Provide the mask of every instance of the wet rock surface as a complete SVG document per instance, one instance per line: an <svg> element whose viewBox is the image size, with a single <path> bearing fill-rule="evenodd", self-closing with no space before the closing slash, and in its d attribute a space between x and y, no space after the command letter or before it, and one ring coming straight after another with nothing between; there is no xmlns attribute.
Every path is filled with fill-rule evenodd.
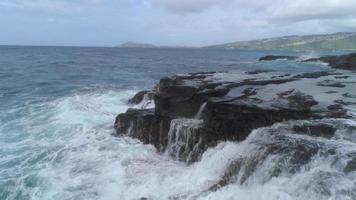
<svg viewBox="0 0 356 200"><path fill-rule="evenodd" d="M356 69L356 53L351 53L351 54L336 56L325 56L317 58L313 58L305 59L293 56L277 55L268 55L260 58L259 61L264 61L283 60L298 60L304 62L320 62L327 63L330 67L338 69L351 70L355 71ZM341 76L338 78L348 78L348 76Z"/></svg>
<svg viewBox="0 0 356 200"><path fill-rule="evenodd" d="M250 182L264 184L273 178L281 176L289 177L309 169L313 165L317 158L330 160L328 167L340 167L345 174L338 174L338 178L346 174L353 173L356 169L355 149L339 148L336 141L329 138L335 136L336 128L336 124L343 126L341 121L327 120L321 120L306 120L285 122L276 124L270 127L262 128L253 131L249 137L239 144L242 151L237 150L238 154L231 157L228 165L218 181L209 188L211 192L227 185L237 183L241 185L248 185L252 183ZM330 180L327 179L335 176L329 172L321 171L314 174L313 182L315 178L316 186L322 184L327 184ZM327 190L331 187L327 186L321 188Z"/></svg>
<svg viewBox="0 0 356 200"><path fill-rule="evenodd" d="M132 98L128 100L128 103L133 104L138 104L144 100L146 98L148 100L152 100L154 96L154 92L147 90L145 91L141 91L136 94Z"/></svg>
<svg viewBox="0 0 356 200"><path fill-rule="evenodd" d="M324 80L319 82L318 83L319 86L332 87L339 87L341 88L346 86L341 82L332 80Z"/></svg>
<svg viewBox="0 0 356 200"><path fill-rule="evenodd" d="M333 126L329 124L321 123L317 123L313 124L308 124L294 125L292 128L292 130L299 134L304 134L317 137L332 138L334 135L337 129Z"/></svg>
<svg viewBox="0 0 356 200"><path fill-rule="evenodd" d="M126 112L118 115L114 126L118 134L125 134L138 139L145 143L154 145L159 151L167 153L178 160L190 163L200 159L201 154L208 148L216 145L221 141L241 141L246 139L252 130L262 127L270 126L278 122L283 122L293 120L306 120L328 118L349 118L348 113L344 106L356 103L355 95L356 91L356 77L348 74L348 82L339 82L335 76L345 76L340 72L317 72L301 74L283 74L275 72L257 71L259 72L224 73L210 72L179 75L162 78L155 88L152 93L147 91L137 94L132 102L138 103L138 100L144 101L143 96L149 94L153 96L155 108L151 109L130 109ZM304 125L293 126L293 130L299 134L328 138L333 137L335 128L326 124Z"/></svg>
<svg viewBox="0 0 356 200"><path fill-rule="evenodd" d="M339 69L352 70L356 70L356 53L352 53L352 54L337 56L326 56L318 58L311 59L305 60L308 62L312 62L319 61L323 62L328 63L331 67Z"/></svg>
<svg viewBox="0 0 356 200"><path fill-rule="evenodd" d="M259 137L254 137L247 141L247 143L256 145L256 148L252 148L248 154L242 155L232 160L219 182L212 186L209 190L215 190L231 183L237 182L242 185L247 184L250 177L255 173L257 168L259 168L269 159L273 159L273 165L271 162L270 170L266 173L261 181L266 182L270 180L271 178L279 176L281 174L293 174L300 170L302 166L309 162L320 150L320 144L312 142L304 138L296 138L290 137L286 134L294 133L291 126L286 126L282 127L265 128L255 131L258 132L262 132ZM285 130L285 134L280 134L278 130L279 129Z"/></svg>

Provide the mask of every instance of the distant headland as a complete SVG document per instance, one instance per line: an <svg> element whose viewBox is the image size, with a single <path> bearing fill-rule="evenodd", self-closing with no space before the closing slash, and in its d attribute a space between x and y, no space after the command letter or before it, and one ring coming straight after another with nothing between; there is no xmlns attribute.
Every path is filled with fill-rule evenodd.
<svg viewBox="0 0 356 200"><path fill-rule="evenodd" d="M123 43L117 47L122 48L196 48L198 47L182 46L164 46L156 45L148 43L129 42L125 42L127 43Z"/></svg>
<svg viewBox="0 0 356 200"><path fill-rule="evenodd" d="M331 50L356 50L356 32L341 32L337 33L328 34L310 35L305 35L301 36L295 35L262 39L253 40L247 41L242 41L220 44L199 47L179 46L162 46L146 43L142 43L130 42L124 43L119 46L121 48L195 48L218 49L230 49L253 50L276 50L299 51L304 51L312 50L310 51Z"/></svg>

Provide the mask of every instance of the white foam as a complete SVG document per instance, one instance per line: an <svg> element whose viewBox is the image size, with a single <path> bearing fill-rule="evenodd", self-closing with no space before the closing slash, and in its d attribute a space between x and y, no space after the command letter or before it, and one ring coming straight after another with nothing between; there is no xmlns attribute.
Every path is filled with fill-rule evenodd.
<svg viewBox="0 0 356 200"><path fill-rule="evenodd" d="M82 93L62 98L52 102L33 106L22 111L22 116L7 125L1 126L0 131L6 131L8 126L17 127L24 134L29 134L23 140L14 142L3 148L5 152L23 147L24 151L18 151L16 155L0 158L1 164L7 161L20 160L18 164L7 171L0 172L2 177L6 174L12 174L7 180L15 180L15 185L9 188L14 194L7 199L14 199L19 191L29 199L42 199L65 200L70 199L131 200L143 197L151 199L241 199L245 200L270 199L292 200L303 199L352 199L354 194L350 193L355 185L356 175L351 173L347 175L343 174L341 166L333 166L333 157L325 157L318 155L304 168L299 172L293 175L284 174L280 176L264 182L264 176L274 163L274 157L269 157L263 164L259 166L246 184L233 183L216 191L209 191L209 188L218 182L225 172L230 163L240 157L254 153L260 147L252 141L272 138L261 129L254 131L244 142L238 143L229 142L221 143L216 147L208 149L203 155L200 161L188 166L182 162L178 162L165 155L158 154L152 145L144 145L138 141L127 137L112 137L112 126L116 114L127 109L126 100L136 92L132 91L95 91L91 93ZM343 146L345 155L354 151L355 145L350 142L346 143L342 140L337 140L327 144L336 148ZM325 186L330 195L322 195L316 191L323 189L319 186L326 183L331 183ZM322 139L316 139L322 143L326 141ZM32 186L27 181L33 181Z"/></svg>

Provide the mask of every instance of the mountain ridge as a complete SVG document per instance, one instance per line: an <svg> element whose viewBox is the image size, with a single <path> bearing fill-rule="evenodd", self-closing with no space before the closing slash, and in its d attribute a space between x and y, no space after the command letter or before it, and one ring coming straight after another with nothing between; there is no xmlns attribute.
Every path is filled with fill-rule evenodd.
<svg viewBox="0 0 356 200"><path fill-rule="evenodd" d="M214 45L206 46L202 48L217 49L239 49L262 50L356 50L356 32L339 32L337 33L327 34L305 35L300 36L296 35L292 35L286 36L261 39L245 41L234 42Z"/></svg>

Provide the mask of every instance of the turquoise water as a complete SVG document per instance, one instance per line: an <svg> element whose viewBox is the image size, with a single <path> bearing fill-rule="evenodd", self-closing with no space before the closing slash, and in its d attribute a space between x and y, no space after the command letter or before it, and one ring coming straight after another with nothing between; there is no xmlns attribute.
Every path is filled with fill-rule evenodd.
<svg viewBox="0 0 356 200"><path fill-rule="evenodd" d="M126 49L104 48L36 47L25 47L3 46L0 50L0 200L51 199L55 200L76 199L137 199L141 197L148 197L154 199L167 199L174 196L180 199L195 199L200 198L221 199L222 195L234 200L237 194L243 195L245 199L262 199L256 192L269 199L299 199L304 196L295 195L282 187L286 180L277 178L266 189L262 185L246 188L232 186L208 195L200 195L209 183L217 178L223 169L223 164L218 165L216 156L223 159L219 154L228 155L240 150L234 143L227 143L207 152L202 161L190 166L175 161L164 155L159 155L151 145L142 145L139 141L125 137L114 137L112 126L116 115L129 107L125 102L139 90L152 88L159 78L170 74L203 71L244 71L258 69L269 69L288 72L300 72L328 70L327 66L320 64L312 64L284 61L258 63L256 59L271 52L182 49ZM286 52L284 54L296 54L308 57L326 53ZM349 176L342 181L349 181L351 190L355 184ZM351 149L355 148L355 143L349 141L344 143ZM352 194L346 193L346 197L352 198Z"/></svg>

